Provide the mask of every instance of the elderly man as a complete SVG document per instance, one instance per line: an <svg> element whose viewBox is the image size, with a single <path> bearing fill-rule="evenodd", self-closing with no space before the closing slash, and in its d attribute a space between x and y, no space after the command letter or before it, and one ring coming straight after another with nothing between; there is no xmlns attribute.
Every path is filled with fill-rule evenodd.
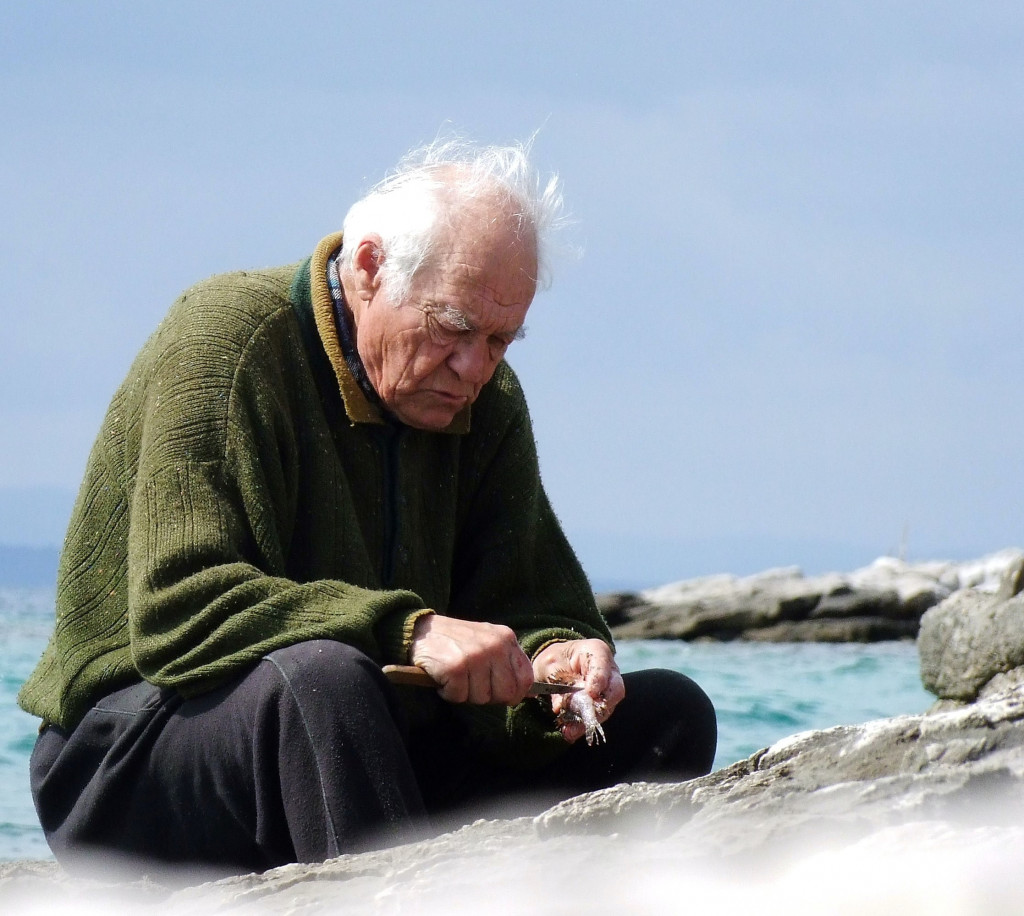
<svg viewBox="0 0 1024 916"><path fill-rule="evenodd" d="M708 699L690 679L667 671L620 676L605 623L542 490L526 404L504 353L520 336L544 266L546 235L559 219L558 185L538 183L523 147L479 148L457 142L434 144L411 155L349 212L342 228L299 265L215 277L185 291L142 350L112 401L88 464L61 558L54 637L19 699L44 721L30 766L33 792L45 836L60 859L98 848L156 860L256 870L395 842L411 826L531 793L546 801L631 778L683 779L709 770L715 749L715 717ZM582 705L607 724L607 745L590 747L566 697L534 698L533 684L555 680L582 686ZM431 675L437 691L393 686L380 671L388 663L412 663Z"/></svg>

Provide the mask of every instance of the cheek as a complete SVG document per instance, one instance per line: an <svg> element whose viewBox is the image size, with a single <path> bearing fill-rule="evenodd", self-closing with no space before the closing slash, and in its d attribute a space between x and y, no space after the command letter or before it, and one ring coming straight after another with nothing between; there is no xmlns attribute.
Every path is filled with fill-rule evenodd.
<svg viewBox="0 0 1024 916"><path fill-rule="evenodd" d="M428 341L416 340L396 341L397 345L388 350L384 374L392 389L400 393L413 393L442 366L447 358L450 348L440 347Z"/></svg>

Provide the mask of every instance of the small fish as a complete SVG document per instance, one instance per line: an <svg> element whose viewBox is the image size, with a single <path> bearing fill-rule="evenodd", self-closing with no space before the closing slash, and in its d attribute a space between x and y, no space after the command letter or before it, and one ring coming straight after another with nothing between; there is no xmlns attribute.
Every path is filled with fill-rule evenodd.
<svg viewBox="0 0 1024 916"><path fill-rule="evenodd" d="M590 746L606 742L605 734L598 717L604 706L603 700L595 702L585 690L579 690L569 696L558 715L557 720L559 724L582 723L585 729L586 744Z"/></svg>
<svg viewBox="0 0 1024 916"><path fill-rule="evenodd" d="M596 701L590 696L585 687L572 672L568 664L548 674L547 681L554 684L573 685L581 688L568 695L563 695L560 710L556 716L556 722L559 726L579 723L584 726L587 745L606 743L606 737L598 716L605 712L605 701L602 697Z"/></svg>
<svg viewBox="0 0 1024 916"><path fill-rule="evenodd" d="M598 717L604 710L604 700L595 701L584 689L579 689L563 697L562 707L556 717L556 723L560 725L580 723L584 726L587 746L606 742L604 731ZM571 678L564 678L557 675L549 678L552 683L570 684Z"/></svg>

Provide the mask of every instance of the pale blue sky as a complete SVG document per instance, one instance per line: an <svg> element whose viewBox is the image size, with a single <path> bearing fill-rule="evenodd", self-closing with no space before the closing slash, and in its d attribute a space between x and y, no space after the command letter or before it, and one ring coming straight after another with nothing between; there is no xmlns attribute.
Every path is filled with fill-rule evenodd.
<svg viewBox="0 0 1024 916"><path fill-rule="evenodd" d="M584 257L557 262L554 285L531 309L529 337L509 355L531 400L546 485L564 525L596 580L650 584L704 572L745 572L788 562L813 570L859 565L906 542L912 558L965 558L1023 542L1024 427L1018 422L1024 332L1024 8L1013 2L554 3L72 2L7 1L0 12L0 263L6 283L0 344L0 542L55 543L106 403L140 344L181 289L216 271L297 261L339 224L348 204L409 148L449 124L483 141L499 141L540 132L535 149L542 167L561 173Z"/></svg>

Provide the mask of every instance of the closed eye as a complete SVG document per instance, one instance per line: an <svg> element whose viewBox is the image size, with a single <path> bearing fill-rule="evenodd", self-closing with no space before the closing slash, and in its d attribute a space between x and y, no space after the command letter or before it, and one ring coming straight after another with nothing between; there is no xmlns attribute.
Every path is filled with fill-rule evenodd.
<svg viewBox="0 0 1024 916"><path fill-rule="evenodd" d="M446 303L436 302L428 302L418 306L425 315L428 327L432 335L438 343L448 345L455 339L479 333L478 329L463 311ZM527 329L524 325L511 332L493 334L487 337L488 347L499 356L514 342L525 338Z"/></svg>
<svg viewBox="0 0 1024 916"><path fill-rule="evenodd" d="M514 342L523 340L526 336L526 326L521 326L516 331L509 335L495 335L493 339L499 342L506 347L510 345Z"/></svg>
<svg viewBox="0 0 1024 916"><path fill-rule="evenodd" d="M451 305L443 304L432 306L430 312L443 329L450 332L469 332L475 329L464 313Z"/></svg>

